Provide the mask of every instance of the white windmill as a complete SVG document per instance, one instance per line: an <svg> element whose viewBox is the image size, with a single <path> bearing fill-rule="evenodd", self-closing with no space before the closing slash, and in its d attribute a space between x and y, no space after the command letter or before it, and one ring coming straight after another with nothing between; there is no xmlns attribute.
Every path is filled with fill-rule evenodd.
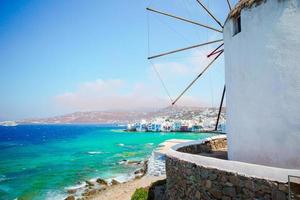
<svg viewBox="0 0 300 200"><path fill-rule="evenodd" d="M211 18L215 21L218 28L151 8L147 8L148 11L220 33L221 39L207 42L151 56L147 59L153 59L215 43L221 43L217 48L208 53L208 57L214 57L211 61L172 103L174 105L184 94L207 70L224 52L225 62L226 106L227 120L226 124L228 143L228 151L229 159L246 162L277 167L300 169L300 40L300 0L240 0L233 9L227 0L229 11L227 19L224 23L220 22L206 6L199 0L195 0L195 5L199 4ZM224 86L218 117L215 130L217 129L225 92Z"/></svg>

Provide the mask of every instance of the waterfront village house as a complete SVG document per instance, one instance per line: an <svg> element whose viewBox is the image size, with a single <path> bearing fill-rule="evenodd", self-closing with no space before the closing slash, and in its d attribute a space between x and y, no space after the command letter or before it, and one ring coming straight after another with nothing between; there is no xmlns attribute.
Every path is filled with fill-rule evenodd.
<svg viewBox="0 0 300 200"><path fill-rule="evenodd" d="M299 185L300 167L300 0L241 0L230 13L225 23L223 30L225 58L226 106L227 122L226 127L227 137L221 136L206 140L187 143L173 146L167 154L166 161L167 182L166 191L168 199L286 199L291 198L300 199ZM228 158L221 159L213 157L215 150L227 148ZM227 145L223 142L227 140ZM211 153L211 157L206 155Z"/></svg>
<svg viewBox="0 0 300 200"><path fill-rule="evenodd" d="M185 132L189 131L189 126L187 125L183 125L180 127L180 131Z"/></svg>
<svg viewBox="0 0 300 200"><path fill-rule="evenodd" d="M159 132L161 129L161 124L159 123L154 122L152 123L148 123L147 127L147 131Z"/></svg>
<svg viewBox="0 0 300 200"><path fill-rule="evenodd" d="M173 123L172 126L172 130L175 131L180 131L181 126L181 122L177 121Z"/></svg>
<svg viewBox="0 0 300 200"><path fill-rule="evenodd" d="M141 120L141 122L139 123L134 124L136 125L136 130L140 132L146 131L147 129L147 124L146 120Z"/></svg>
<svg viewBox="0 0 300 200"><path fill-rule="evenodd" d="M161 130L165 132L171 131L172 127L172 124L169 122L163 122L161 126Z"/></svg>
<svg viewBox="0 0 300 200"><path fill-rule="evenodd" d="M204 129L203 128L201 125L193 125L191 129L192 132L199 132Z"/></svg>

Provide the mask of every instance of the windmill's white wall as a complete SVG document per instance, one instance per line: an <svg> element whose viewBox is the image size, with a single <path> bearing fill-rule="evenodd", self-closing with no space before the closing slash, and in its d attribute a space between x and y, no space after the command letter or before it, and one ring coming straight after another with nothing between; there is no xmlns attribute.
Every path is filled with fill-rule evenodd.
<svg viewBox="0 0 300 200"><path fill-rule="evenodd" d="M280 167L300 169L300 0L267 0L266 3L248 9L243 9L241 15L241 21L242 31L233 37L233 30L232 20L228 19L224 27L226 90L227 121L228 143L229 158L235 160Z"/></svg>

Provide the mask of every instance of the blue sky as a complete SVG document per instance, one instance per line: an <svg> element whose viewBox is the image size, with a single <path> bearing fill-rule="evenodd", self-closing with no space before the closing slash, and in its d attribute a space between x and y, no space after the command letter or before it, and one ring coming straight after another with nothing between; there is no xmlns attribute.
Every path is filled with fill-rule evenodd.
<svg viewBox="0 0 300 200"><path fill-rule="evenodd" d="M148 55L192 45L223 37L222 35L199 27L147 12L144 8L148 6L218 27L200 7L194 0L154 0L150 1L134 0L123 1L119 0L101 1L96 0L84 1L77 0L71 1L52 0L34 1L17 0L13 1L6 1L0 0L0 90L1 94L0 109L0 120L52 116L77 111L95 110L148 109L169 106L168 98L147 59ZM173 98L197 75L207 60L204 55L218 44L204 48L185 52L153 60ZM179 104L186 105L217 105L224 81L224 70L223 57L208 72L186 95ZM225 1L205 0L204 2L223 23L227 15L228 9Z"/></svg>

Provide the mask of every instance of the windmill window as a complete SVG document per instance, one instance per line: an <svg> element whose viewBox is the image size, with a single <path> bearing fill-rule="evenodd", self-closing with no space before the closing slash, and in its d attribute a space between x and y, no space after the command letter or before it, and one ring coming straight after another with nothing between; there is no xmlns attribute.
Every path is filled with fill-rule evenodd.
<svg viewBox="0 0 300 200"><path fill-rule="evenodd" d="M237 17L233 20L233 36L235 36L237 34L241 32L241 17L239 16Z"/></svg>

